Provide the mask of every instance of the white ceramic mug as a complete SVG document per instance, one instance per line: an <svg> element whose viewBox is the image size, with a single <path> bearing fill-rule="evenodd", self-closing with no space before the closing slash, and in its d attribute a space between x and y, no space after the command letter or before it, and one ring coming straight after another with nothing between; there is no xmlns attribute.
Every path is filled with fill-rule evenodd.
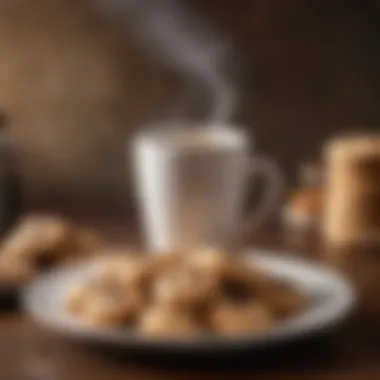
<svg viewBox="0 0 380 380"><path fill-rule="evenodd" d="M277 205L282 186L282 176L276 164L267 158L252 156L250 139L242 129L227 125L209 125L201 127L189 125L175 128L155 128L139 134L133 141L133 156L137 199L139 206L148 249L155 252L185 250L208 244L223 246L233 243L247 226L253 228L262 222L273 210ZM248 182L254 174L263 175L268 182L257 211L247 219L243 217L243 206L248 187Z"/></svg>

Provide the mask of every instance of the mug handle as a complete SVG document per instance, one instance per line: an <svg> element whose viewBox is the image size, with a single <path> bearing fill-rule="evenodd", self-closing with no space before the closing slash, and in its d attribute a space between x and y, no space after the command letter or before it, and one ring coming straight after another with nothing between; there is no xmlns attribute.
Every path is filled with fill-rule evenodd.
<svg viewBox="0 0 380 380"><path fill-rule="evenodd" d="M268 218L278 205L284 185L283 176L281 170L274 160L263 156L251 158L250 162L252 165L249 169L249 175L250 177L259 175L265 179L266 183L263 193L264 194L258 205L254 215L248 216L244 222L243 227L243 236L246 237L251 232L258 229L261 224Z"/></svg>

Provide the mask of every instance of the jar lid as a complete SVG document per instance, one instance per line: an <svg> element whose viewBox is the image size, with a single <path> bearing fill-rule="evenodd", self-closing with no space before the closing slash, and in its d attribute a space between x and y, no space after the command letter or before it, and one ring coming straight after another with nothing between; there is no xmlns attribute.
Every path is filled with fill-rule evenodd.
<svg viewBox="0 0 380 380"><path fill-rule="evenodd" d="M376 132L370 132L366 133L360 132L352 132L334 138L327 142L324 148L325 152L328 156L339 157L354 157L363 156L374 155L378 156L380 151L380 133Z"/></svg>

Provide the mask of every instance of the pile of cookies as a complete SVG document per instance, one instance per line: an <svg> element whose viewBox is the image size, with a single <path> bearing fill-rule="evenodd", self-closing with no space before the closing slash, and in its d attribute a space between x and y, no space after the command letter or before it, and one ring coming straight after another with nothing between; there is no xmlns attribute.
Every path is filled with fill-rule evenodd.
<svg viewBox="0 0 380 380"><path fill-rule="evenodd" d="M157 256L131 255L122 255L103 259L99 263L98 269L92 278L79 284L75 284L68 294L66 302L68 312L88 324L99 327L131 326L144 335L158 337L172 337L193 336L206 333L226 335L230 335L269 330L277 323L303 310L307 301L301 293L288 284L281 283L268 276L257 268L245 264L242 260L214 249L205 249L185 254L169 254Z"/></svg>
<svg viewBox="0 0 380 380"><path fill-rule="evenodd" d="M0 246L0 288L14 287L23 284L35 276L39 271L47 266L54 265L86 256L95 252L99 251L104 244L103 239L95 232L91 230L76 226L72 223L58 216L37 214L30 214L24 216L3 240Z"/></svg>

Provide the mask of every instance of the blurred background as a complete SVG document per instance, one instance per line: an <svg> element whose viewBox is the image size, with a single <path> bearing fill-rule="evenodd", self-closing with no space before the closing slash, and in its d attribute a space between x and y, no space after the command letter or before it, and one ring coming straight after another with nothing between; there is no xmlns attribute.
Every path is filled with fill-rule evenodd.
<svg viewBox="0 0 380 380"><path fill-rule="evenodd" d="M170 108L181 92L182 81L177 71L152 59L144 45L128 26L144 22L144 9L135 19L132 11L120 17L89 0L1 0L0 8L0 108L10 119L9 128L19 153L19 164L28 201L32 205L56 203L118 208L128 200L128 167L126 158L126 143L132 134L145 123L159 118L163 109ZM232 120L244 124L254 136L258 150L276 158L281 164L290 184L294 183L297 163L318 157L323 142L326 138L348 129L375 130L380 123L380 3L376 0L291 0L237 0L232 2L215 0L192 0L188 3L200 15L217 27L233 47L228 58L238 72L235 82L239 107Z"/></svg>

